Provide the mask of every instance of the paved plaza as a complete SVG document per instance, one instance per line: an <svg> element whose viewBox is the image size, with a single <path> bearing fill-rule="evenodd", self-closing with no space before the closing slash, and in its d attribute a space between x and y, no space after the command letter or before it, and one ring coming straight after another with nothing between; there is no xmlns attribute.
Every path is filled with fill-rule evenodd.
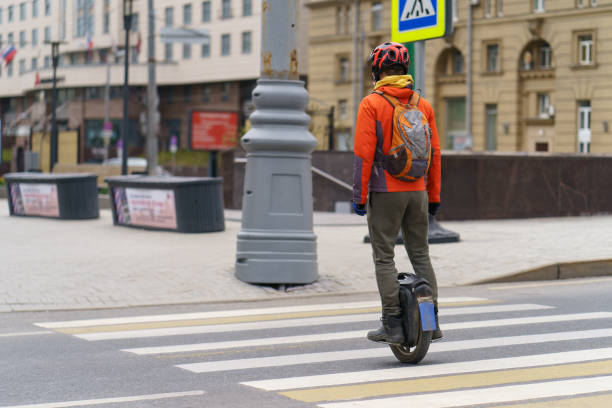
<svg viewBox="0 0 612 408"><path fill-rule="evenodd" d="M225 232L189 234L114 226L110 210L100 209L100 218L95 220L73 221L9 216L7 199L0 199L0 311L18 311L98 308L228 301L240 301L323 294L347 294L376 291L370 245L362 243L367 230L365 217L348 214L314 213L314 231L317 236L319 279L315 284L281 289L244 283L234 277L236 238L241 226L239 211L226 210ZM442 222L443 227L461 234L461 242L431 245L430 251L440 286L464 285L502 277L557 263L612 259L612 216ZM396 246L396 262L400 271L411 271L410 263L402 246Z"/></svg>

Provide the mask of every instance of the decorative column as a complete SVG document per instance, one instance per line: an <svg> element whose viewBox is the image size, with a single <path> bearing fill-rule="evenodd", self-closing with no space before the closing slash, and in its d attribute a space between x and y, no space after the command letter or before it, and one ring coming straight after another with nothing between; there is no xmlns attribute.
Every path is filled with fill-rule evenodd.
<svg viewBox="0 0 612 408"><path fill-rule="evenodd" d="M250 116L251 130L243 136L241 143L247 154L247 160L243 195L242 226L237 238L237 252L235 274L240 280L251 283L272 284L305 284L314 282L318 277L316 255L316 237L313 230L311 155L317 144L316 140L308 130L310 118L305 112L308 102L308 95L303 82L298 80L298 56L295 42L296 16L296 0L269 0L263 2L262 27L261 74L252 95L256 110Z"/></svg>

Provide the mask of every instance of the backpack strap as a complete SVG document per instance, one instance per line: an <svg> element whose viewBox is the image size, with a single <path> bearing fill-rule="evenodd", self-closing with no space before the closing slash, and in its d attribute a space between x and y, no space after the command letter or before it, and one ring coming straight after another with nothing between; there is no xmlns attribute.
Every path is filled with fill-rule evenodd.
<svg viewBox="0 0 612 408"><path fill-rule="evenodd" d="M388 96L397 101L395 103L386 96L385 95L383 92L379 91L374 91L373 93L380 95L382 97L394 108L399 104L400 104L400 102L397 98L391 97L389 94Z"/></svg>

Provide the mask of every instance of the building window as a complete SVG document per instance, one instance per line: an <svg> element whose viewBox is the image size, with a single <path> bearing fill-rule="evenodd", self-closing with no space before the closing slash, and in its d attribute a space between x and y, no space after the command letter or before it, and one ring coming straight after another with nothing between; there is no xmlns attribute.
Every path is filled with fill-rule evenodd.
<svg viewBox="0 0 612 408"><path fill-rule="evenodd" d="M131 27L131 31L134 32L138 32L139 30L139 14L137 13L133 13L132 16Z"/></svg>
<svg viewBox="0 0 612 408"><path fill-rule="evenodd" d="M186 25L191 25L192 23L192 8L191 4L187 4L183 6L183 24Z"/></svg>
<svg viewBox="0 0 612 408"><path fill-rule="evenodd" d="M110 0L105 0L104 2L104 6L103 27L103 33L108 34L110 30Z"/></svg>
<svg viewBox="0 0 612 408"><path fill-rule="evenodd" d="M19 36L19 44L20 48L24 48L26 43L26 35L25 31L20 31Z"/></svg>
<svg viewBox="0 0 612 408"><path fill-rule="evenodd" d="M6 66L7 72L7 74L9 77L13 75L13 61L12 61Z"/></svg>
<svg viewBox="0 0 612 408"><path fill-rule="evenodd" d="M50 42L51 40L51 28L50 26L46 26L44 30L44 41L46 42Z"/></svg>
<svg viewBox="0 0 612 408"><path fill-rule="evenodd" d="M503 0L497 0L497 15L501 17L502 15L503 17Z"/></svg>
<svg viewBox="0 0 612 408"><path fill-rule="evenodd" d="M580 65L589 65L593 64L594 60L593 49L593 35L591 34L578 35L578 61Z"/></svg>
<svg viewBox="0 0 612 408"><path fill-rule="evenodd" d="M341 121L342 120L346 119L348 115L348 104L346 99L343 99L338 101L338 117Z"/></svg>
<svg viewBox="0 0 612 408"><path fill-rule="evenodd" d="M26 3L21 3L19 7L20 13L20 21L25 21L26 17Z"/></svg>
<svg viewBox="0 0 612 408"><path fill-rule="evenodd" d="M500 68L499 61L499 44L490 44L486 46L487 57L486 62L486 70L489 72L499 72Z"/></svg>
<svg viewBox="0 0 612 408"><path fill-rule="evenodd" d="M581 153L590 153L591 137L591 103L588 99L584 101L578 101L578 151Z"/></svg>
<svg viewBox="0 0 612 408"><path fill-rule="evenodd" d="M339 66L338 77L338 81L341 82L348 82L349 80L349 62L348 58L344 57L340 57L338 62Z"/></svg>
<svg viewBox="0 0 612 408"><path fill-rule="evenodd" d="M591 0L591 6L597 6L598 2L598 0Z"/></svg>
<svg viewBox="0 0 612 408"><path fill-rule="evenodd" d="M32 0L32 17L34 18L38 17L38 11L39 5L38 0Z"/></svg>
<svg viewBox="0 0 612 408"><path fill-rule="evenodd" d="M243 16L251 16L252 14L252 0L243 0L242 4Z"/></svg>
<svg viewBox="0 0 612 408"><path fill-rule="evenodd" d="M50 56L45 56L44 59L44 68L50 68Z"/></svg>
<svg viewBox="0 0 612 408"><path fill-rule="evenodd" d="M467 143L466 120L466 102L465 98L451 98L446 99L447 117L447 130L446 134L448 134L447 147L456 150L463 150L467 148L466 143Z"/></svg>
<svg viewBox="0 0 612 408"><path fill-rule="evenodd" d="M585 7L586 5L586 1L588 0L576 0L577 7L580 8Z"/></svg>
<svg viewBox="0 0 612 408"><path fill-rule="evenodd" d="M15 6L12 5L8 6L8 21L9 23L13 22L14 18L14 7Z"/></svg>
<svg viewBox="0 0 612 408"><path fill-rule="evenodd" d="M203 88L203 102L210 102L211 98L211 89L210 85L204 85Z"/></svg>
<svg viewBox="0 0 612 408"><path fill-rule="evenodd" d="M45 0L45 16L50 16L51 14L51 0Z"/></svg>
<svg viewBox="0 0 612 408"><path fill-rule="evenodd" d="M544 12L545 10L545 0L533 0L534 10L534 12Z"/></svg>
<svg viewBox="0 0 612 408"><path fill-rule="evenodd" d="M8 44L14 44L14 37L13 33L9 33L8 36Z"/></svg>
<svg viewBox="0 0 612 408"><path fill-rule="evenodd" d="M460 51L456 50L452 53L452 73L455 74L462 74L464 71L464 60L463 56Z"/></svg>
<svg viewBox="0 0 612 408"><path fill-rule="evenodd" d="M76 33L76 37L83 37L94 32L94 0L77 0Z"/></svg>
<svg viewBox="0 0 612 408"><path fill-rule="evenodd" d="M486 132L485 149L489 151L493 151L497 150L497 120L498 112L496 104L485 104L486 120Z"/></svg>
<svg viewBox="0 0 612 408"><path fill-rule="evenodd" d="M168 43L166 44L165 45L165 61L172 61L173 57L173 45L172 43Z"/></svg>
<svg viewBox="0 0 612 408"><path fill-rule="evenodd" d="M539 67L543 69L547 69L551 67L551 50L550 46L546 44L547 45L541 45L539 48L539 52L538 59Z"/></svg>
<svg viewBox="0 0 612 408"><path fill-rule="evenodd" d="M168 7L166 8L165 9L165 26L168 27L172 27L174 23L173 13L173 9L172 7Z"/></svg>
<svg viewBox="0 0 612 408"><path fill-rule="evenodd" d="M231 1L229 0L222 0L222 18L224 19L228 19L232 17L231 8Z"/></svg>
<svg viewBox="0 0 612 408"><path fill-rule="evenodd" d="M201 57L210 57L210 44L209 42L207 43L202 44L201 49Z"/></svg>
<svg viewBox="0 0 612 408"><path fill-rule="evenodd" d="M382 18L383 6L381 2L374 2L373 4L372 2L371 12L371 16L372 30L377 31L382 29Z"/></svg>
<svg viewBox="0 0 612 408"><path fill-rule="evenodd" d="M192 91L191 86L188 85L183 88L184 90L184 101L187 102L191 102L192 95Z"/></svg>
<svg viewBox="0 0 612 408"><path fill-rule="evenodd" d="M3 9L4 8L0 7L0 24L2 24L3 20Z"/></svg>
<svg viewBox="0 0 612 408"><path fill-rule="evenodd" d="M336 34L348 34L349 20L349 7L337 7L336 12Z"/></svg>
<svg viewBox="0 0 612 408"><path fill-rule="evenodd" d="M210 22L211 20L211 2L209 1L203 1L202 4L202 22Z"/></svg>
<svg viewBox="0 0 612 408"><path fill-rule="evenodd" d="M491 1L493 0L485 0L485 17L491 17Z"/></svg>
<svg viewBox="0 0 612 408"><path fill-rule="evenodd" d="M538 99L538 116L543 119L546 119L550 118L550 95L547 93L538 93L537 97Z"/></svg>
<svg viewBox="0 0 612 408"><path fill-rule="evenodd" d="M230 55L231 48L230 47L230 34L223 34L221 38L221 54L222 56L226 56Z"/></svg>
<svg viewBox="0 0 612 408"><path fill-rule="evenodd" d="M38 29L33 29L32 32L32 38L31 42L33 47L37 46L38 44Z"/></svg>
<svg viewBox="0 0 612 408"><path fill-rule="evenodd" d="M76 53L70 53L70 65L76 65L77 63L77 57Z"/></svg>
<svg viewBox="0 0 612 408"><path fill-rule="evenodd" d="M183 44L183 59L190 59L191 57L191 44Z"/></svg>
<svg viewBox="0 0 612 408"><path fill-rule="evenodd" d="M250 54L251 52L251 44L252 36L250 31L248 32L243 32L242 35L242 53L245 54Z"/></svg>
<svg viewBox="0 0 612 408"><path fill-rule="evenodd" d="M226 83L223 84L223 86L221 98L222 101L229 101L230 93L230 84L226 82Z"/></svg>
<svg viewBox="0 0 612 408"><path fill-rule="evenodd" d="M26 60L24 59L20 59L19 62L19 75L21 75L25 73L26 71Z"/></svg>

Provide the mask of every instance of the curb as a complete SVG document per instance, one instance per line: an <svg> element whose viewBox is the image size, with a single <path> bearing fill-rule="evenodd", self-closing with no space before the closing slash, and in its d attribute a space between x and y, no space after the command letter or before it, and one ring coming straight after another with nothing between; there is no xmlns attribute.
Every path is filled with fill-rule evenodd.
<svg viewBox="0 0 612 408"><path fill-rule="evenodd" d="M556 263L505 276L474 282L474 285L494 283L503 283L516 282L556 280L593 277L612 276L612 259L604 259L602 260Z"/></svg>

